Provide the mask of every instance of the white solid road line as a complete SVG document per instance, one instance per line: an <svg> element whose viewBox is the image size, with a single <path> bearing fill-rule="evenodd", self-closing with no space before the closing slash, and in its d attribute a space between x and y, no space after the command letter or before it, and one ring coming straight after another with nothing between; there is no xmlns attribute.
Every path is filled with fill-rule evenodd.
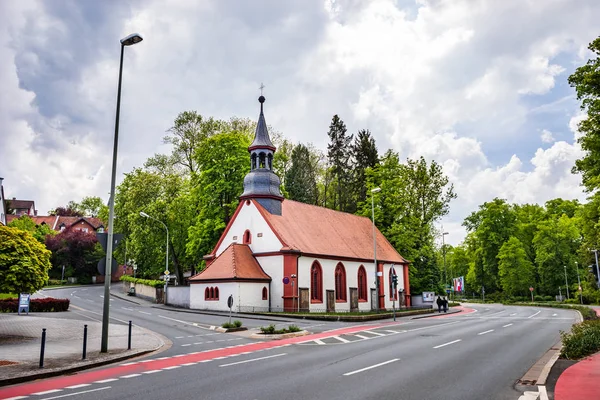
<svg viewBox="0 0 600 400"><path fill-rule="evenodd" d="M161 370L149 370L151 371L146 371L142 373L144 374L151 374L159 372L161 372Z"/></svg>
<svg viewBox="0 0 600 400"><path fill-rule="evenodd" d="M158 317L170 320L181 323L197 327L202 329L209 330L211 329L201 326L196 323L193 323L185 321L179 320L172 318L160 315L158 315Z"/></svg>
<svg viewBox="0 0 600 400"><path fill-rule="evenodd" d="M108 387L105 387L78 392L62 395L51 397L45 398L42 400L49 400L79 395L98 391L109 389L111 389L111 386L106 386Z"/></svg>
<svg viewBox="0 0 600 400"><path fill-rule="evenodd" d="M510 316L514 316L518 313L513 313L511 314L510 315Z"/></svg>
<svg viewBox="0 0 600 400"><path fill-rule="evenodd" d="M546 387L542 385L538 386L538 387L540 395L540 400L547 400L549 399L547 394Z"/></svg>
<svg viewBox="0 0 600 400"><path fill-rule="evenodd" d="M455 340L441 345L439 345L432 348L436 349L449 345L456 343L461 341L461 339L457 339L459 340Z"/></svg>
<svg viewBox="0 0 600 400"><path fill-rule="evenodd" d="M83 383L85 384L81 384L70 386L65 387L65 389L76 389L84 387L91 386L91 384L89 384Z"/></svg>
<svg viewBox="0 0 600 400"><path fill-rule="evenodd" d="M148 315L152 315L152 314L147 312L141 311L137 311L140 313Z"/></svg>
<svg viewBox="0 0 600 400"><path fill-rule="evenodd" d="M353 371L343 374L343 376L349 376L358 373L362 372L375 368L395 362L399 360L397 357L396 359L394 359L364 368L357 370Z"/></svg>
<svg viewBox="0 0 600 400"><path fill-rule="evenodd" d="M100 384L107 383L115 381L119 381L118 380L117 378L108 378L110 379L106 379L93 382L95 383L99 383Z"/></svg>
<svg viewBox="0 0 600 400"><path fill-rule="evenodd" d="M37 395L41 396L42 395L54 393L63 391L61 390L63 389L51 389L53 390L49 390L40 392L32 393L32 395Z"/></svg>
<svg viewBox="0 0 600 400"><path fill-rule="evenodd" d="M536 313L526 318L530 319L539 314L540 312L541 314L541 310Z"/></svg>
<svg viewBox="0 0 600 400"><path fill-rule="evenodd" d="M173 366L162 368L164 370L170 370L180 368L180 365L175 365Z"/></svg>
<svg viewBox="0 0 600 400"><path fill-rule="evenodd" d="M125 379L141 376L141 374L132 374L128 375L122 376L119 378L123 379Z"/></svg>
<svg viewBox="0 0 600 400"><path fill-rule="evenodd" d="M493 329L491 330L490 330L478 333L478 335L483 335L494 331L494 329Z"/></svg>
<svg viewBox="0 0 600 400"><path fill-rule="evenodd" d="M242 361L238 362L225 364L219 365L219 367L224 367L241 364L268 359L283 356L288 354L286 353L282 353L278 354L269 356L252 359Z"/></svg>
<svg viewBox="0 0 600 400"><path fill-rule="evenodd" d="M513 323L509 323L509 324L503 326L503 328L508 327L513 325Z"/></svg>

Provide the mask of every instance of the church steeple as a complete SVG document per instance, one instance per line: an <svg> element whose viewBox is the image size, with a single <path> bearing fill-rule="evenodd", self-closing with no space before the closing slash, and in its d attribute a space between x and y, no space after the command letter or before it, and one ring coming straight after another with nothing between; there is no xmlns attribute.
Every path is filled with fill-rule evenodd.
<svg viewBox="0 0 600 400"><path fill-rule="evenodd" d="M281 205L283 197L280 191L280 179L273 171L273 157L276 149L270 139L263 111L263 105L265 101L265 97L261 94L259 98L260 105L260 113L257 125L254 139L248 149L250 154L251 164L251 170L244 179L244 191L239 200L251 199L255 199L268 211L272 214L281 215ZM264 86L261 85L261 91Z"/></svg>

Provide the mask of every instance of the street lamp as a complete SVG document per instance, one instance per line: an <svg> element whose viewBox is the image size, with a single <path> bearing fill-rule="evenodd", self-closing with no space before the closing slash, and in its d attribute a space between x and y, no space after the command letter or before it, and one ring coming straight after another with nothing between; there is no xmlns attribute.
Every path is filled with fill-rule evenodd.
<svg viewBox="0 0 600 400"><path fill-rule="evenodd" d="M128 46L141 42L143 39L140 34L134 33L120 40L121 44L120 62L118 84L115 127L111 179L111 186L109 202L109 214L106 258L104 296L103 313L102 327L101 348L102 353L108 352L108 338L110 295L110 287L113 245L115 184L118 143L119 121L123 63L124 47Z"/></svg>
<svg viewBox="0 0 600 400"><path fill-rule="evenodd" d="M583 304L582 297L582 290L580 278L578 267L578 262L575 261L577 273L578 283L578 290L580 294L580 303Z"/></svg>
<svg viewBox="0 0 600 400"><path fill-rule="evenodd" d="M568 267L564 266L565 279L566 285L567 299L569 299L569 290L567 276L567 268Z"/></svg>
<svg viewBox="0 0 600 400"><path fill-rule="evenodd" d="M595 250L591 250L591 252L594 252L595 256L596 267L597 275L597 287L600 288L600 272L598 264L598 250L594 249Z"/></svg>
<svg viewBox="0 0 600 400"><path fill-rule="evenodd" d="M450 234L447 232L443 232L442 235L443 244L442 248L443 252L443 256L444 274L444 290L446 290L447 281L446 262L446 258L445 239L445 235L446 235ZM454 291L454 286L452 286L452 294Z"/></svg>
<svg viewBox="0 0 600 400"><path fill-rule="evenodd" d="M376 187L378 188L371 189L372 207L372 226L373 238L374 254L375 276L376 301L376 303L374 306L374 309L377 310L379 309L379 282L377 261L376 246L376 235L375 231L374 210L374 193L380 192L382 188Z"/></svg>
<svg viewBox="0 0 600 400"><path fill-rule="evenodd" d="M169 232L167 226L161 221L157 219L150 216L144 212L140 212L140 216L154 220L162 224L166 231L166 251L165 270L165 274L167 274L169 270L168 268L169 252Z"/></svg>

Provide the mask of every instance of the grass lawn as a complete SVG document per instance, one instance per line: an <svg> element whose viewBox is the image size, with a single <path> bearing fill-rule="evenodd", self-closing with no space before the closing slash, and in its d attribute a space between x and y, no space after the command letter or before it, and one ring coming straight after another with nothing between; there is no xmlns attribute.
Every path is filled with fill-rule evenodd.
<svg viewBox="0 0 600 400"><path fill-rule="evenodd" d="M19 295L10 293L4 294L5 293L0 293L0 300L5 299L19 298L18 297L18 296Z"/></svg>

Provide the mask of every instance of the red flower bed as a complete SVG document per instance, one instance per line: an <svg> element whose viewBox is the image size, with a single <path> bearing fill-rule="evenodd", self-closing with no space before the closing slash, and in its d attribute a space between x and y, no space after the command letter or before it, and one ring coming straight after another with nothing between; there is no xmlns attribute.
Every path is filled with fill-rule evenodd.
<svg viewBox="0 0 600 400"><path fill-rule="evenodd" d="M70 301L69 299L41 298L30 299L30 303L29 312L50 312L67 311L69 307ZM18 299L4 299L0 301L0 312L18 312Z"/></svg>

